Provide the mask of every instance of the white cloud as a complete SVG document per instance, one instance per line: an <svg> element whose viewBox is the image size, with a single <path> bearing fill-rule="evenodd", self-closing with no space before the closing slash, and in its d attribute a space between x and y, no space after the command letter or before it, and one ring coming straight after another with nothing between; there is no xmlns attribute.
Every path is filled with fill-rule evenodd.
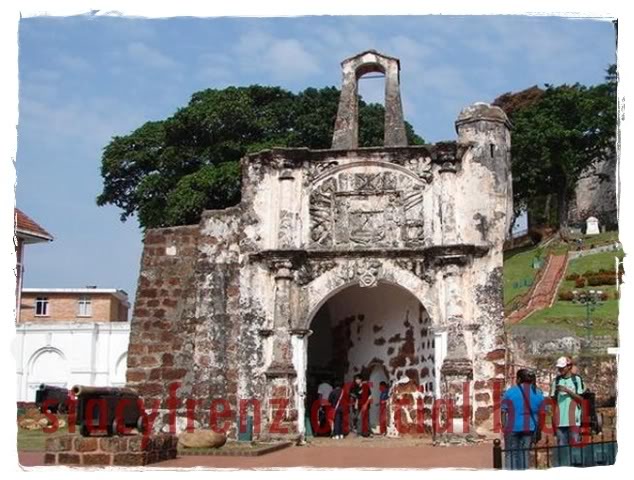
<svg viewBox="0 0 634 480"><path fill-rule="evenodd" d="M208 61L214 65L207 70L208 78L215 79L219 78L226 80L236 68L243 72L262 72L267 74L277 81L291 80L305 78L316 74L320 71L318 57L302 42L293 38L279 38L260 30L251 30L240 37L233 48L231 57L225 54L213 53L207 53L199 58Z"/></svg>
<svg viewBox="0 0 634 480"><path fill-rule="evenodd" d="M303 47L299 41L294 39L275 40L270 46L266 55L266 60L269 65L269 69L274 76L281 77L305 77L318 72L319 70L317 59Z"/></svg>
<svg viewBox="0 0 634 480"><path fill-rule="evenodd" d="M20 101L20 127L27 129L29 133L22 131L26 138L37 138L44 143L48 140L61 142L80 142L95 148L101 148L113 135L126 134L147 120L139 110L131 108L122 103L118 103L106 98L77 99L68 101L58 105L49 100L43 100L26 97Z"/></svg>
<svg viewBox="0 0 634 480"><path fill-rule="evenodd" d="M127 52L131 59L139 62L148 67L163 69L177 68L179 64L171 58L161 52L157 49L152 48L141 42L133 42L127 46Z"/></svg>
<svg viewBox="0 0 634 480"><path fill-rule="evenodd" d="M65 68L73 72L84 72L92 70L90 63L83 58L66 54L62 54L57 60L60 65Z"/></svg>

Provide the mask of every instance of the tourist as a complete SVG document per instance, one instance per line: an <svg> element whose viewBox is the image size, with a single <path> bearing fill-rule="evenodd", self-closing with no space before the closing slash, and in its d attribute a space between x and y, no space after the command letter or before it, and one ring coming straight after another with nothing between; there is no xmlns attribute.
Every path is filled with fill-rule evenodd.
<svg viewBox="0 0 634 480"><path fill-rule="evenodd" d="M318 412L318 422L320 427L320 431L322 431L321 429L328 421L329 400L329 396L333 388L329 382L324 379L318 386L317 392L318 394L319 407ZM330 424L330 431L332 434L332 424Z"/></svg>
<svg viewBox="0 0 634 480"><path fill-rule="evenodd" d="M383 436L387 434L387 415L388 411L389 391L389 387L386 381L381 381L379 385L379 416L380 432Z"/></svg>
<svg viewBox="0 0 634 480"><path fill-rule="evenodd" d="M503 422L505 446L505 468L512 470L523 470L529 467L529 449L532 442L538 441L542 426L540 422L540 411L544 403L544 397L541 391L536 388L535 375L527 369L519 369L516 376L516 385L507 390L503 397L501 407L503 418Z"/></svg>
<svg viewBox="0 0 634 480"><path fill-rule="evenodd" d="M372 436L369 421L369 409L372 399L370 387L368 383L362 379L361 375L358 374L354 376L354 381L350 393L352 404L352 422L354 431L358 434L365 437Z"/></svg>
<svg viewBox="0 0 634 480"><path fill-rule="evenodd" d="M358 434L358 425L359 414L360 408L359 408L362 391L362 379L361 375L357 374L353 377L353 381L349 391L350 406L351 412L351 431L352 431Z"/></svg>
<svg viewBox="0 0 634 480"><path fill-rule="evenodd" d="M560 466L570 466L570 447L579 443L580 435L582 395L585 390L582 378L577 372L570 357L560 357L556 363L558 374L551 385L550 394L554 401L553 424L557 439L558 446L556 454L556 463Z"/></svg>
<svg viewBox="0 0 634 480"><path fill-rule="evenodd" d="M329 402L330 406L329 411L329 420L332 430L331 438L336 439L343 439L343 432L344 400L344 392L340 381L336 381L335 386L330 393L329 398Z"/></svg>

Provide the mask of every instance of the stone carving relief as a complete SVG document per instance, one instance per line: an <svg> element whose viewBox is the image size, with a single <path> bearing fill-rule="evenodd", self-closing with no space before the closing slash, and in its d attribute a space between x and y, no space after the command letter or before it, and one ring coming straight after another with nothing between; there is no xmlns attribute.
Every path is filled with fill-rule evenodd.
<svg viewBox="0 0 634 480"><path fill-rule="evenodd" d="M419 278L429 283L433 282L433 272L429 269L427 267L424 259L419 259L404 258L395 260L396 265L401 268L410 272Z"/></svg>
<svg viewBox="0 0 634 480"><path fill-rule="evenodd" d="M278 234L278 242L279 248L289 248L294 245L293 236L293 213L286 210L280 210L280 216Z"/></svg>
<svg viewBox="0 0 634 480"><path fill-rule="evenodd" d="M307 167L306 176L308 181L311 182L316 178L328 171L338 166L340 164L336 161L333 160L329 161L316 161L307 163Z"/></svg>
<svg viewBox="0 0 634 480"><path fill-rule="evenodd" d="M401 172L384 169L376 169L370 172L366 169L362 172L341 171L319 183L313 190L310 197L310 242L313 247L330 248L334 247L349 248L396 247L419 246L425 241L423 206L423 197L426 183ZM426 161L421 159L416 168L420 168L420 175L426 176Z"/></svg>
<svg viewBox="0 0 634 480"><path fill-rule="evenodd" d="M328 271L336 267L336 262L332 260L310 260L299 266L295 273L295 279L298 284L302 286L308 284Z"/></svg>
<svg viewBox="0 0 634 480"><path fill-rule="evenodd" d="M382 263L380 260L372 259L357 259L355 260L351 260L344 264L341 269L340 278L346 282L357 279L361 287L373 287L377 286L379 278L382 273Z"/></svg>
<svg viewBox="0 0 634 480"><path fill-rule="evenodd" d="M415 173L420 179L426 181L424 182L430 183L433 177L432 170L432 161L431 157L420 156L422 157L413 158L408 160L405 165L408 169Z"/></svg>

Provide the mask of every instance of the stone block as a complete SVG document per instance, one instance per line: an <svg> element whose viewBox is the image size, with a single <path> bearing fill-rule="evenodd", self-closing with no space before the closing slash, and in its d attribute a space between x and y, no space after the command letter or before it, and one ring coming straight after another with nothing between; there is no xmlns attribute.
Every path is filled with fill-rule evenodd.
<svg viewBox="0 0 634 480"><path fill-rule="evenodd" d="M58 456L58 464L61 465L80 465L80 455L75 453L59 453Z"/></svg>
<svg viewBox="0 0 634 480"><path fill-rule="evenodd" d="M148 457L147 453L118 453L113 456L113 460L112 465L119 466L142 466L148 464Z"/></svg>
<svg viewBox="0 0 634 480"><path fill-rule="evenodd" d="M66 435L53 438L46 439L45 446L45 450L48 452L67 452L72 450L73 442L74 435Z"/></svg>
<svg viewBox="0 0 634 480"><path fill-rule="evenodd" d="M112 455L104 453L89 453L82 455L81 459L83 465L90 466L102 466L111 465L112 459Z"/></svg>
<svg viewBox="0 0 634 480"><path fill-rule="evenodd" d="M74 449L78 452L93 452L97 450L98 446L98 439L95 437L87 437L77 436L74 440Z"/></svg>
<svg viewBox="0 0 634 480"><path fill-rule="evenodd" d="M113 437L105 437L99 438L99 446L101 451L109 453L118 453L127 451L129 438L124 436L119 437L115 436Z"/></svg>

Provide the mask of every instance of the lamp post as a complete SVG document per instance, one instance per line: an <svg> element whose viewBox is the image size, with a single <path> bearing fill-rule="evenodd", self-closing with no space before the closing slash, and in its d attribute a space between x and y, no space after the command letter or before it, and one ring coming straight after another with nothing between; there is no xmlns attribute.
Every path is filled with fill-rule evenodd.
<svg viewBox="0 0 634 480"><path fill-rule="evenodd" d="M573 302L578 303L586 307L586 316L585 325L587 337L587 347L590 351L592 342L592 336L591 334L593 326L591 315L598 306L602 305L601 299L603 292L600 290L579 291L573 290Z"/></svg>

